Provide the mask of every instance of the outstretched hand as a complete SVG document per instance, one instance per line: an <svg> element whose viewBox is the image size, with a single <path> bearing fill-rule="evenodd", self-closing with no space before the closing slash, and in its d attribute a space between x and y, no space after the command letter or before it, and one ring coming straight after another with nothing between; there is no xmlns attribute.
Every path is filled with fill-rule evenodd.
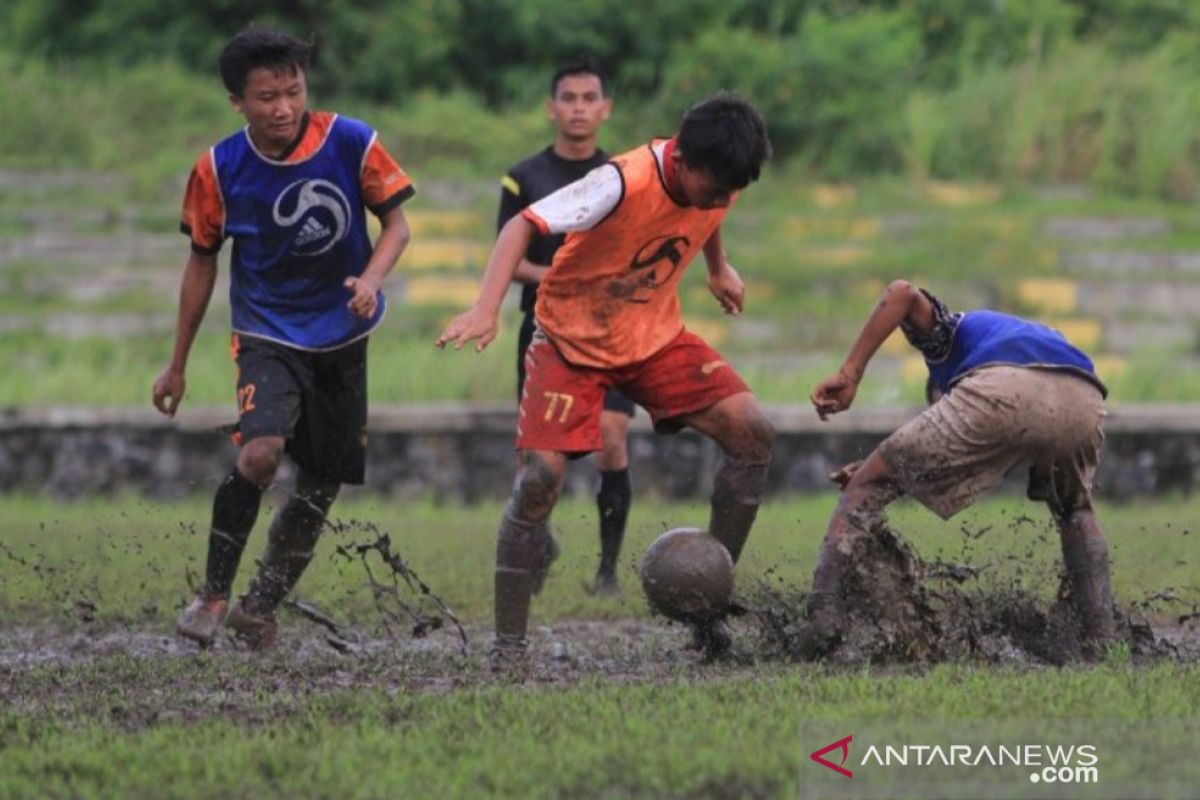
<svg viewBox="0 0 1200 800"><path fill-rule="evenodd" d="M858 381L841 370L835 375L824 380L811 392L810 399L821 420L826 420L829 415L835 414L850 408L854 400L858 386Z"/></svg>
<svg viewBox="0 0 1200 800"><path fill-rule="evenodd" d="M731 315L738 315L743 309L745 293L745 285L739 274L731 264L726 263L718 272L709 274L708 283L710 291L720 304L725 313Z"/></svg>
<svg viewBox="0 0 1200 800"><path fill-rule="evenodd" d="M453 343L454 350L459 350L465 344L476 339L475 352L482 352L495 338L498 332L497 316L474 307L452 320L445 328L436 341L436 347L444 349L448 343Z"/></svg>
<svg viewBox="0 0 1200 800"><path fill-rule="evenodd" d="M348 277L344 282L344 287L352 293L352 296L346 307L354 314L363 319L370 319L376 311L379 286L364 277Z"/></svg>

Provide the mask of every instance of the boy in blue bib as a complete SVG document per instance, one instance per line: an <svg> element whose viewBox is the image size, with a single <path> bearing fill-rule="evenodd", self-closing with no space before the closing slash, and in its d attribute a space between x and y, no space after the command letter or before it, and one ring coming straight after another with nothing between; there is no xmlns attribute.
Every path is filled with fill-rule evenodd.
<svg viewBox="0 0 1200 800"><path fill-rule="evenodd" d="M237 465L219 486L214 500L205 585L179 618L177 632L206 646L223 620L252 648L270 647L277 635L274 612L308 565L328 510L343 483L360 484L364 478L367 410L366 344L387 309L380 287L408 243L410 232L400 205L414 193L411 182L365 123L335 114L307 110L306 72L311 46L292 37L254 26L230 40L220 56L219 67L231 103L248 124L201 156L190 173L180 228L192 243L180 294L180 307L173 357L153 386L153 402L162 413L173 417L184 395L187 357L214 288L218 253L225 239L231 239L230 295L233 329L231 351L236 363L238 420L232 439L241 447ZM272 483L285 451L298 464L295 491L271 524L267 552L248 593L229 611L230 590L265 488ZM383 230L373 246L367 236L366 210L378 216Z"/></svg>
<svg viewBox="0 0 1200 800"><path fill-rule="evenodd" d="M817 385L810 398L822 419L850 408L870 358L898 326L924 357L930 373L930 391L937 401L886 439L865 459L833 476L844 488L826 533L809 602L810 624L800 649L818 657L839 641L843 623L843 582L850 560L852 534L868 532L887 504L906 493L945 519L971 504L1021 462L1031 463L1029 497L1047 503L1061 536L1066 577L1084 633L1096 652L1115 633L1107 545L1092 508L1091 489L1103 436L1105 386L1096 375L1091 360L1057 331L1036 322L988 310L952 313L937 298L905 281L895 281L886 289L838 373Z"/></svg>

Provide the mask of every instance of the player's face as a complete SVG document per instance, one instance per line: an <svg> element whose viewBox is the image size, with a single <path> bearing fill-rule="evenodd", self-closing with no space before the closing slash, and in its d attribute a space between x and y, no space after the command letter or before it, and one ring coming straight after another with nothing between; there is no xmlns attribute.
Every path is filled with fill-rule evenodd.
<svg viewBox="0 0 1200 800"><path fill-rule="evenodd" d="M547 103L547 114L556 125L560 135L572 140L594 139L602 122L608 118L611 111L611 101L605 98L600 77L590 74L567 75L559 81L555 95Z"/></svg>
<svg viewBox="0 0 1200 800"><path fill-rule="evenodd" d="M697 168L688 165L677 150L674 155L678 188L689 205L705 210L729 207L735 192L719 183L707 167Z"/></svg>
<svg viewBox="0 0 1200 800"><path fill-rule="evenodd" d="M297 137L307 102L306 76L303 70L293 72L272 70L267 68L256 68L249 73L242 97L231 95L230 99L235 108L244 115L249 125L251 137L258 148L273 155L287 148Z"/></svg>

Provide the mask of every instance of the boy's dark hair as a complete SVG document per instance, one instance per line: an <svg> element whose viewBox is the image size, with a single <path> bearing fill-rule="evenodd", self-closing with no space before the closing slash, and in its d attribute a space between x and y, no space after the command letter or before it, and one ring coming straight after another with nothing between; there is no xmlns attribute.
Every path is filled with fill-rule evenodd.
<svg viewBox="0 0 1200 800"><path fill-rule="evenodd" d="M251 25L228 42L219 56L219 69L222 80L229 93L240 98L245 89L249 73L256 68L267 68L278 74L294 74L300 71L307 71L312 45L294 37L257 25Z"/></svg>
<svg viewBox="0 0 1200 800"><path fill-rule="evenodd" d="M594 75L599 79L602 95L607 94L605 85L606 81L605 76L598 62L590 56L583 56L574 60L562 63L555 71L550 82L550 98L556 97L559 84L563 78L579 75Z"/></svg>
<svg viewBox="0 0 1200 800"><path fill-rule="evenodd" d="M684 116L676 140L677 146L684 162L690 167L708 169L722 187L732 190L742 189L759 178L762 164L770 157L772 150L763 118L757 109L747 100L729 92L721 92L687 110Z"/></svg>

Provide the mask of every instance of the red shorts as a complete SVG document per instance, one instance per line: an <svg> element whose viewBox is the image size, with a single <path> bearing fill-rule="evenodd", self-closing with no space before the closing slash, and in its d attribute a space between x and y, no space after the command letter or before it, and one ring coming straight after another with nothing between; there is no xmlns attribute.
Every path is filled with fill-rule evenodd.
<svg viewBox="0 0 1200 800"><path fill-rule="evenodd" d="M517 448L581 454L601 449L600 416L606 391L616 387L648 411L658 433L675 433L683 427L677 418L711 407L724 398L750 390L729 364L701 338L685 330L661 350L644 361L610 369L577 366L566 361L545 335L538 331L526 353L526 381L520 403L517 437Z"/></svg>

